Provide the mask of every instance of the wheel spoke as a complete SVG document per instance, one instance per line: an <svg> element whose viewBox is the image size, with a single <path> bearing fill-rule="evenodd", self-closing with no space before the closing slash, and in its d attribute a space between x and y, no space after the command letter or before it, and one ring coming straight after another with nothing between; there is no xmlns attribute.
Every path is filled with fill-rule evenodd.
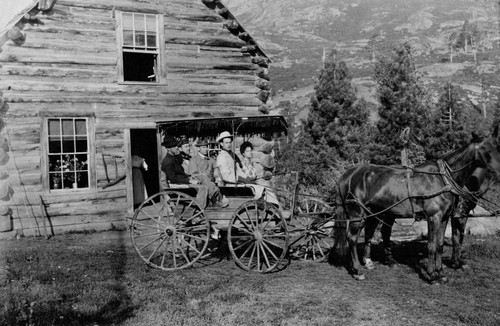
<svg viewBox="0 0 500 326"><path fill-rule="evenodd" d="M167 238L166 238L161 241L160 242L160 243L156 248L150 255L147 260L150 261L151 261L151 258L155 255L158 250L163 244Z"/></svg>
<svg viewBox="0 0 500 326"><path fill-rule="evenodd" d="M259 244L259 248L260 247L266 266L267 264L267 268L268 270L271 266L271 265L268 258L266 253L265 250L264 245L261 241Z"/></svg>
<svg viewBox="0 0 500 326"><path fill-rule="evenodd" d="M271 249L266 243L266 241L263 241L262 244L263 249L265 248L270 253L277 262L279 259L274 253ZM281 246L278 247L281 248ZM266 258L267 260L267 257Z"/></svg>
<svg viewBox="0 0 500 326"><path fill-rule="evenodd" d="M192 239L202 241L204 242L207 238L203 238L199 236L193 234L187 233L179 233L181 234Z"/></svg>
<svg viewBox="0 0 500 326"><path fill-rule="evenodd" d="M140 234L136 235L136 238L143 238L148 237L161 235L163 233L161 232L154 232L156 233Z"/></svg>
<svg viewBox="0 0 500 326"><path fill-rule="evenodd" d="M195 218L203 214L203 211L199 210L201 211L199 211L195 214L194 214L188 219L184 221L183 222L182 220L182 224L186 224L193 220ZM178 223L180 223L181 221L179 218Z"/></svg>
<svg viewBox="0 0 500 326"><path fill-rule="evenodd" d="M238 250L249 243L253 242L252 241L252 239L249 239L247 240L241 244L234 248L234 251L237 251ZM241 257L244 257L248 251L250 247L251 246L249 246L246 251L245 251Z"/></svg>
<svg viewBox="0 0 500 326"><path fill-rule="evenodd" d="M257 263L257 270L260 271L261 271L261 265L260 261L261 263L260 254L260 243L258 240L256 243Z"/></svg>
<svg viewBox="0 0 500 326"><path fill-rule="evenodd" d="M249 232L253 232L251 231L254 230L253 224L252 223L250 227L245 221L244 221L240 215L238 215L236 216L238 220L242 223Z"/></svg>
<svg viewBox="0 0 500 326"><path fill-rule="evenodd" d="M252 268L250 267L253 260L254 255L256 250L256 244L255 241L252 245L252 250L249 260L247 267L248 269ZM245 252L246 254L246 251Z"/></svg>
<svg viewBox="0 0 500 326"><path fill-rule="evenodd" d="M239 232L246 233L244 234L252 235L252 232L245 227L246 228L242 228L236 225L233 225L234 228Z"/></svg>
<svg viewBox="0 0 500 326"><path fill-rule="evenodd" d="M141 251L155 242L161 239L161 237L157 237L159 238L156 238L150 241L141 247L137 249L140 251Z"/></svg>

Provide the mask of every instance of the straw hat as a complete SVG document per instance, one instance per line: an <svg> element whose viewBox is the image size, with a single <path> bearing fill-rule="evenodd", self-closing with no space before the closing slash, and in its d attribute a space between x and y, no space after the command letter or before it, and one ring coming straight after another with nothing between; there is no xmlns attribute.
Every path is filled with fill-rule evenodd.
<svg viewBox="0 0 500 326"><path fill-rule="evenodd" d="M231 139L233 138L232 134L227 131L222 132L216 139L216 142L220 142L224 139L227 138L231 138Z"/></svg>

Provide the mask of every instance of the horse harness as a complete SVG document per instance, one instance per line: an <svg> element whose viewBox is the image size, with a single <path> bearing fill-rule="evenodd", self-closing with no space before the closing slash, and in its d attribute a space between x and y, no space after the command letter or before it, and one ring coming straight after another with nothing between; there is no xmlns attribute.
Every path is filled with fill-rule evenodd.
<svg viewBox="0 0 500 326"><path fill-rule="evenodd" d="M351 199L346 199L347 202L354 202L364 210L368 215L363 218L352 220L349 221L352 222L361 221L370 217L376 217L381 223L386 224L383 220L377 217L408 199L412 209L414 220L420 220L417 216L413 203L411 199L429 199L448 192L457 197L462 197L466 200L477 203L478 199L487 191L492 182L485 189L474 192L468 190L466 186L459 186L451 175L468 167L471 163L457 170L453 170L446 161L440 159L436 161L440 172L428 172L414 169L413 167L405 166L405 179L407 187L408 196L398 201L380 212L374 213L355 196L351 190L351 184L352 174L348 181L349 189L346 197L351 197ZM441 175L444 185L442 188L429 194L423 195L411 195L411 180L415 173ZM484 158L481 152L479 152L476 146L476 158L478 153L484 162ZM486 169L490 172L487 166Z"/></svg>

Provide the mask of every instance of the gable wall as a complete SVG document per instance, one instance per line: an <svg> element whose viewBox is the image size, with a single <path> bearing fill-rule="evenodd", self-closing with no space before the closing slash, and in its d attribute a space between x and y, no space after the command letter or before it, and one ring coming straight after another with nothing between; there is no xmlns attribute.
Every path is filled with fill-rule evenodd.
<svg viewBox="0 0 500 326"><path fill-rule="evenodd" d="M72 228L85 225L89 228L123 221L127 207L125 181L103 190L106 179L100 153L109 153L127 156L126 128L154 128L156 120L190 117L197 113L252 115L258 114L258 107L263 103L255 97L260 90L255 86L257 65L252 64L250 55L242 53L241 47L247 44L223 27L224 19L198 0L173 1L158 1L159 4L126 0L59 0L50 11L38 13L34 18L20 25L27 38L21 47L10 41L4 44L0 56L0 91L5 103L3 110L5 125L1 133L9 147L9 157L0 168L10 175L6 181L11 189L11 196L2 202L11 208L15 228L34 229L41 218L40 193L48 205L47 209L55 228ZM41 179L40 114L62 115L76 112L93 114L95 118L96 165L98 189L90 192L71 191L64 195L42 193ZM114 10L153 12L164 12L164 18L167 85L121 85L117 83L117 53ZM126 173L125 159L119 163L119 175Z"/></svg>

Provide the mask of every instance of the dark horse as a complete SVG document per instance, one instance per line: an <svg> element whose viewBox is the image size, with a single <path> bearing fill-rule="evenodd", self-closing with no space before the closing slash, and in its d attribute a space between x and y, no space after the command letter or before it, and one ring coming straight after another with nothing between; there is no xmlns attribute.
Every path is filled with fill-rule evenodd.
<svg viewBox="0 0 500 326"><path fill-rule="evenodd" d="M337 211L336 220L337 226L334 231L335 242L332 257L334 263L339 263L338 258L345 257L349 251L348 264L351 272L356 279L364 279L364 275L360 273L360 265L356 247L359 235L366 223L374 225L373 218L388 222L386 228L390 230L394 218L409 218L426 219L428 224L428 257L427 272L429 281L442 280L442 256L444 240L444 234L448 220L454 214L459 201L459 196L465 193L464 186L468 184L476 171L480 168L493 172L496 176L500 175L500 162L498 125L493 134L481 141L474 140L466 146L445 156L442 160L426 162L416 167L411 173L405 168L366 164L349 169L339 180L336 198Z"/></svg>
<svg viewBox="0 0 500 326"><path fill-rule="evenodd" d="M486 168L478 167L473 172L471 176L467 181L465 185L467 192L464 193L465 197L460 197L458 205L451 218L453 250L451 262L453 268L457 269L461 267L465 264L462 258L461 247L463 243L465 228L469 216L469 212L475 208L479 197L485 194L492 182L493 178ZM394 222L396 217L392 215L385 215L381 214L380 216L368 217L365 224L365 241L363 261L365 268L370 270L375 267L371 258L371 241L379 224L382 223L381 231L386 265L393 266L396 262L393 257L390 239Z"/></svg>

